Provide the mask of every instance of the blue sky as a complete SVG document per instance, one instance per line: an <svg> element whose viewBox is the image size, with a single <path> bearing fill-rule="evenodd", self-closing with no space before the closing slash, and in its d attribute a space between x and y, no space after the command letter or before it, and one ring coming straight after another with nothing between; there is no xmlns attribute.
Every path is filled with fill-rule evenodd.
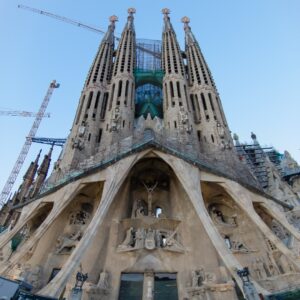
<svg viewBox="0 0 300 300"><path fill-rule="evenodd" d="M1 38L0 59L1 88L0 93L0 110L9 109L18 110L37 111L45 94L50 81L55 78L62 86L55 91L47 110L52 114L51 119L44 119L36 136L55 137L66 137L72 124L79 97L87 72L96 52L101 36L86 30L16 8L19 3L45 10L83 22L106 30L109 16L114 14L119 17L116 32L120 34L126 20L128 7L135 7L137 11L135 19L136 30L138 38L160 39L162 27L161 9L167 7L171 9L171 19L181 45L183 45L183 26L180 21L181 17L186 15L190 17L192 30L197 38L215 79L223 104L229 125L232 131L238 133L241 141L250 141L250 132L254 131L262 145L272 145L280 151L288 150L300 162L299 122L300 34L300 0L187 0L183 1L173 0L148 1L144 0L112 0L108 1L84 0L33 0L7 1L1 0L0 5L0 34ZM1 134L0 161L0 190L3 187L33 122L33 118L7 117L0 117ZM25 164L25 169L41 147L46 152L49 148L34 144L31 148Z"/></svg>

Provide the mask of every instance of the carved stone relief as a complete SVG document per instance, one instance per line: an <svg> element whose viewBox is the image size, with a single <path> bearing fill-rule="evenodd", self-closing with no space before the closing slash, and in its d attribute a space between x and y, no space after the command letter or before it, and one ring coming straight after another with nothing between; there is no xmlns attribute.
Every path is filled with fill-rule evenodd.
<svg viewBox="0 0 300 300"><path fill-rule="evenodd" d="M74 232L70 234L62 234L57 240L56 250L56 254L69 254L76 246L80 240L82 236L81 230L77 232Z"/></svg>
<svg viewBox="0 0 300 300"><path fill-rule="evenodd" d="M186 250L184 248L178 240L177 234L176 230L174 231L162 229L155 229L149 228L147 229L143 228L139 228L135 229L131 226L126 232L125 238L123 242L118 246L118 251L120 252L137 250L142 249L153 250L159 248L168 251L183 253Z"/></svg>
<svg viewBox="0 0 300 300"><path fill-rule="evenodd" d="M272 220L271 227L271 229L276 236L287 246L290 246L291 240L291 234L286 230L285 229L278 221L274 220Z"/></svg>
<svg viewBox="0 0 300 300"><path fill-rule="evenodd" d="M219 225L223 226L232 227L237 227L236 216L237 218L236 214L234 214L230 216L226 216L222 211L220 207L216 205L212 205L209 209L210 215L214 222Z"/></svg>
<svg viewBox="0 0 300 300"><path fill-rule="evenodd" d="M108 272L103 270L100 274L99 277L98 283L96 284L95 284L91 282L86 282L84 289L86 292L87 293L93 297L93 299L102 299L101 296L104 296L109 294L110 290L110 276Z"/></svg>

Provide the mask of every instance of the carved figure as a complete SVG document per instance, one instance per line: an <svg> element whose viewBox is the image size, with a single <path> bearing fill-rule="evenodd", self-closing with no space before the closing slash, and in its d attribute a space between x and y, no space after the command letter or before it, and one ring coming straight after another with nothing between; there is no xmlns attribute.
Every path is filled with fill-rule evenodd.
<svg viewBox="0 0 300 300"><path fill-rule="evenodd" d="M136 230L135 237L135 244L134 248L139 249L144 248L145 238L145 230L144 228L140 228Z"/></svg>
<svg viewBox="0 0 300 300"><path fill-rule="evenodd" d="M99 280L97 286L98 288L106 290L107 289L109 289L109 273L105 271L102 271L100 274Z"/></svg>
<svg viewBox="0 0 300 300"><path fill-rule="evenodd" d="M295 272L294 266L288 261L287 257L283 254L276 260L276 262L280 268L285 273L291 273Z"/></svg>
<svg viewBox="0 0 300 300"><path fill-rule="evenodd" d="M120 111L119 107L116 107L113 113L113 115L111 121L111 131L118 131L120 127Z"/></svg>
<svg viewBox="0 0 300 300"><path fill-rule="evenodd" d="M131 227L126 231L126 235L124 240L121 245L118 246L118 249L121 250L126 250L132 248L134 242L133 233L133 227Z"/></svg>
<svg viewBox="0 0 300 300"><path fill-rule="evenodd" d="M239 241L231 241L231 249L233 252L237 252L246 253L253 252L253 250L250 250L247 246L246 248L245 244Z"/></svg>
<svg viewBox="0 0 300 300"><path fill-rule="evenodd" d="M198 269L200 270L196 270L192 271L192 287L201 287L203 284L205 280L205 273L203 268Z"/></svg>
<svg viewBox="0 0 300 300"><path fill-rule="evenodd" d="M271 229L276 236L286 245L288 246L290 241L290 235L280 223L275 220L272 220L272 222Z"/></svg>
<svg viewBox="0 0 300 300"><path fill-rule="evenodd" d="M187 131L185 132L189 133L191 132L191 126L189 124L188 114L185 110L184 107L180 107L179 114L178 119L179 117L179 127L181 132Z"/></svg>
<svg viewBox="0 0 300 300"><path fill-rule="evenodd" d="M145 216L145 208L143 204L143 201L142 200L138 200L137 205L137 207L135 211L135 217L137 218L141 218Z"/></svg>
<svg viewBox="0 0 300 300"><path fill-rule="evenodd" d="M265 279L267 277L266 274L264 267L264 265L262 259L258 258L252 262L252 265L254 272L256 275L258 279Z"/></svg>
<svg viewBox="0 0 300 300"><path fill-rule="evenodd" d="M155 232L152 228L148 229L145 240L145 247L146 249L151 250L155 249Z"/></svg>
<svg viewBox="0 0 300 300"><path fill-rule="evenodd" d="M221 225L233 227L237 226L236 221L236 215L234 215L231 217L224 216L221 210L217 209L218 208L214 206L211 208L212 218L216 223Z"/></svg>
<svg viewBox="0 0 300 300"><path fill-rule="evenodd" d="M75 248L79 240L81 239L82 235L81 231L80 231L67 235L63 235L57 239L57 248L56 253L59 254L64 253L62 252L67 252L67 253L71 252L73 248Z"/></svg>
<svg viewBox="0 0 300 300"><path fill-rule="evenodd" d="M71 213L70 218L69 224L72 225L84 225L86 224L88 219L90 218L90 214L82 210L81 210Z"/></svg>
<svg viewBox="0 0 300 300"><path fill-rule="evenodd" d="M78 138L73 139L72 148L79 149L79 150L83 150L84 148L84 143L81 138L78 137Z"/></svg>
<svg viewBox="0 0 300 300"><path fill-rule="evenodd" d="M36 290L40 288L41 287L42 267L38 265L37 265L30 271L29 272L26 282L32 285L33 289Z"/></svg>
<svg viewBox="0 0 300 300"><path fill-rule="evenodd" d="M184 252L184 247L177 241L175 237L177 233L176 231L172 232L171 232L167 237L164 243L164 248L172 251L179 252Z"/></svg>

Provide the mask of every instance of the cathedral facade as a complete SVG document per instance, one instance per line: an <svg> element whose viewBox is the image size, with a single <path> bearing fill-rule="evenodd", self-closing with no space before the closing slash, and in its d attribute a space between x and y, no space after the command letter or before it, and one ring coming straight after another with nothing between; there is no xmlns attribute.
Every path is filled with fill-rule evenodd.
<svg viewBox="0 0 300 300"><path fill-rule="evenodd" d="M31 165L18 192L12 200L11 209L2 209L1 224L8 227L0 236L0 275L6 278L23 281L31 285L33 294L60 299L109 299L114 300L205 299L209 300L262 299L283 291L295 291L300 284L300 215L297 211L299 200L299 184L295 183L298 190L282 180L278 170L266 156L240 145L237 137L232 139L218 92L211 73L186 17L182 18L185 34L185 49L181 50L167 10L163 9L163 25L162 42L153 43L158 47L148 47L147 42L137 41L134 24L135 10L131 8L120 39L114 33L117 17L113 16L90 69L79 100L79 104L71 131L63 150L49 178L45 180L50 161L50 151L39 170L36 161ZM267 174L263 185L258 179L259 165L253 162L253 170L245 160L247 151L263 161ZM37 170L39 180L32 179ZM300 178L293 173L296 183Z"/></svg>

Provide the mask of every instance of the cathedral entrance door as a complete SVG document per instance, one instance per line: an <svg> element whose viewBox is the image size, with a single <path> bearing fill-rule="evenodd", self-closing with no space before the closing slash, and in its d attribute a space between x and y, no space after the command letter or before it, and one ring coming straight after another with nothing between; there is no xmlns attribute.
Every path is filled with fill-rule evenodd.
<svg viewBox="0 0 300 300"><path fill-rule="evenodd" d="M144 274L138 273L125 273L121 274L121 283L120 287L119 300L141 300L143 297L143 284Z"/></svg>
<svg viewBox="0 0 300 300"><path fill-rule="evenodd" d="M154 300L178 300L178 295L176 278L176 274L172 273L155 273L154 284Z"/></svg>

